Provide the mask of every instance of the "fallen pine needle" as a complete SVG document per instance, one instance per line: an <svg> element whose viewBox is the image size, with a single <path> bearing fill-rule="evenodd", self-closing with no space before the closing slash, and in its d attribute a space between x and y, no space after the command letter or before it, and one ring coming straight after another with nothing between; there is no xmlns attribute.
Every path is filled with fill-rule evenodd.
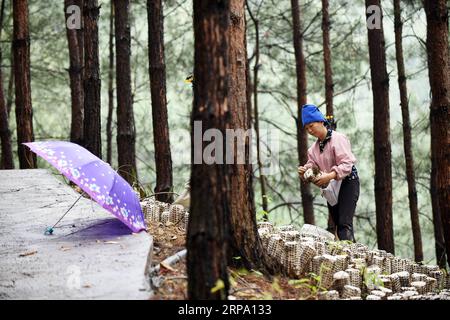
<svg viewBox="0 0 450 320"><path fill-rule="evenodd" d="M163 262L161 262L160 265L164 268L171 271L177 271L169 265Z"/></svg>
<svg viewBox="0 0 450 320"><path fill-rule="evenodd" d="M26 253L19 254L19 257L23 257L33 255L37 253L37 251L30 251L28 252L24 252Z"/></svg>

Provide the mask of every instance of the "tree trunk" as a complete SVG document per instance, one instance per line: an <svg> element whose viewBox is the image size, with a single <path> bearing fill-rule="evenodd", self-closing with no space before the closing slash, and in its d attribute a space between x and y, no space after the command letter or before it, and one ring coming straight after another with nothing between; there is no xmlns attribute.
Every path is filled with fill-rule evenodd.
<svg viewBox="0 0 450 320"><path fill-rule="evenodd" d="M438 207L432 209L440 213L444 236L447 258L447 262L450 266L450 151L449 145L450 137L450 94L448 32L448 13L447 2L444 0L435 0L433 1L425 0L424 3L427 19L427 46L429 78L432 97L430 112L431 134L431 148L432 172L435 176L431 180L431 189L435 191L433 196L437 197L437 201L432 201L432 205Z"/></svg>
<svg viewBox="0 0 450 320"><path fill-rule="evenodd" d="M12 41L11 45L10 54L10 75L8 85L7 97L6 101L8 118L10 117L10 114L12 107L14 95L14 83L15 79L14 74L14 44Z"/></svg>
<svg viewBox="0 0 450 320"><path fill-rule="evenodd" d="M332 75L331 53L330 44L330 37L329 33L330 29L329 10L329 5L328 0L322 0L322 22L324 57L325 84L326 110L326 116L334 116L333 107L333 99L334 87Z"/></svg>
<svg viewBox="0 0 450 320"><path fill-rule="evenodd" d="M260 47L259 42L259 22L257 18L252 13L249 7L247 6L250 16L254 24L255 28L255 61L253 69L253 101L254 123L254 128L256 136L257 162L259 174L259 179L261 191L262 203L262 209L264 213L263 218L266 222L268 219L268 203L266 191L266 178L262 171L261 150L259 123L258 98L258 73L260 65L259 60L260 55L259 51Z"/></svg>
<svg viewBox="0 0 450 320"><path fill-rule="evenodd" d="M149 31L149 68L152 108L153 135L154 139L156 174L156 180L155 193L162 193L156 195L156 199L169 203L173 202L173 189L172 160L170 146L166 92L165 64L164 49L164 28L162 0L148 0L147 3Z"/></svg>
<svg viewBox="0 0 450 320"><path fill-rule="evenodd" d="M66 27L66 31L68 42L70 67L68 71L69 71L71 95L71 122L70 141L78 144L82 144L83 138L83 113L84 109L83 94L83 82L82 73L83 65L82 56L80 56L80 45L78 42L78 34L82 31L78 29L70 29ZM80 0L64 0L64 9L66 20L70 17L70 13L68 14L66 10L68 6L73 5L79 6L81 11Z"/></svg>
<svg viewBox="0 0 450 320"><path fill-rule="evenodd" d="M307 103L307 94L306 67L305 58L303 52L303 35L301 31L301 20L298 0L291 0L291 4L293 24L293 39L296 63L297 85L298 115L296 120L297 130L297 145L299 161L300 165L304 165L307 161L307 156L308 144L307 133L304 129L302 124L301 109L303 105ZM304 217L304 223L311 224L315 224L313 204L313 197L308 183L304 182L300 179L302 204Z"/></svg>
<svg viewBox="0 0 450 320"><path fill-rule="evenodd" d="M441 268L445 268L446 264L446 252L443 227L441 218L441 214L439 209L437 189L437 184L436 182L437 178L436 169L436 165L433 159L431 159L432 165L430 181L430 193L432 205L432 209L433 223L435 243L436 262Z"/></svg>
<svg viewBox="0 0 450 320"><path fill-rule="evenodd" d="M5 99L4 95L3 78L3 71L0 67L0 132L1 150L0 169L14 169L13 157L12 152L11 133L9 129L9 116ZM0 19L0 40L3 27L5 0L2 0L1 4ZM2 61L2 52L0 46L0 65Z"/></svg>
<svg viewBox="0 0 450 320"><path fill-rule="evenodd" d="M423 255L421 233L419 218L418 204L414 168L414 161L412 152L411 131L409 112L408 97L406 79L403 56L402 39L402 26L400 0L394 0L394 10L395 20L394 24L395 28L395 35L396 57L398 72L398 80L400 92L400 100L402 115L404 148L406 167L406 172L408 187L408 194L411 220L413 237L415 262L423 261Z"/></svg>
<svg viewBox="0 0 450 320"><path fill-rule="evenodd" d="M107 161L111 166L112 162L112 122L114 107L114 91L113 87L114 77L114 3L115 2L111 1L110 8L110 18L109 49L109 57L108 80L108 105L107 128Z"/></svg>
<svg viewBox="0 0 450 320"><path fill-rule="evenodd" d="M19 163L21 169L36 168L36 155L21 143L34 141L31 95L30 76L30 46L28 20L28 5L27 0L17 0L13 2L13 21L14 37L13 41L14 51L15 91L15 106L17 133L18 151Z"/></svg>
<svg viewBox="0 0 450 320"><path fill-rule="evenodd" d="M382 249L394 254L393 222L392 213L392 183L391 160L390 127L389 102L389 77L387 73L386 66L385 45L382 21L381 6L380 0L366 0L366 8L372 5L377 5L380 9L381 29L368 29L368 38L371 74L372 87L374 111L373 125L374 131L375 185L376 223L378 245L379 249Z"/></svg>
<svg viewBox="0 0 450 320"><path fill-rule="evenodd" d="M135 147L135 127L132 100L131 85L131 74L130 59L131 53L130 44L131 38L130 34L129 15L129 8L130 4L129 0L114 0L115 14L115 32L116 54L116 72L117 94L117 145L119 172L123 178L131 184L138 180L136 164Z"/></svg>
<svg viewBox="0 0 450 320"><path fill-rule="evenodd" d="M84 72L83 76L84 96L84 106L83 141L84 147L98 157L102 158L101 145L101 84L99 68L98 27L97 22L99 15L100 8L97 0L84 0L83 8L84 26L83 32L84 38Z"/></svg>
<svg viewBox="0 0 450 320"><path fill-rule="evenodd" d="M229 1L217 1L199 0L194 2L194 36L195 40L194 69L194 104L192 118L193 122L201 121L202 130L200 139L196 137L193 123L191 130L192 148L191 195L190 218L187 239L187 245L188 299L226 299L228 295L229 283L227 271L227 248L229 215L231 210L230 187L231 189L230 174L227 165L217 163L217 157L215 163L209 165L203 162L203 151L207 143L202 141L203 132L209 129L218 129L223 136L215 142L225 144L225 130L229 125L230 113L228 87L228 51ZM202 159L201 164L196 164L196 160L199 154Z"/></svg>
<svg viewBox="0 0 450 320"><path fill-rule="evenodd" d="M329 4L328 0L322 0L322 26L323 46L324 52L323 56L324 60L325 84L326 110L326 116L329 117L331 126L334 131L335 127L336 129L334 120L333 103L333 98L334 88L332 76L331 54L330 43L330 37L329 33L330 29L329 10ZM328 207L328 226L327 230L334 234L336 230L336 225L332 218L331 211Z"/></svg>
<svg viewBox="0 0 450 320"><path fill-rule="evenodd" d="M262 244L258 235L252 185L252 167L250 159L251 135L249 133L248 140L244 137L238 136L237 149L233 138L233 145L227 145L228 153L231 152L230 147L235 151L233 159L233 163L230 167L231 194L230 231L231 235L230 250L231 262L236 265L242 264L248 269L262 269L264 264ZM244 131L251 130L249 118L247 99L247 76L245 9L243 0L230 0L230 6L229 71L229 106L231 118L231 124L230 129ZM239 151L245 151L244 159L245 163L239 163ZM245 145L245 150L239 149L240 145ZM237 255L241 259L234 259Z"/></svg>

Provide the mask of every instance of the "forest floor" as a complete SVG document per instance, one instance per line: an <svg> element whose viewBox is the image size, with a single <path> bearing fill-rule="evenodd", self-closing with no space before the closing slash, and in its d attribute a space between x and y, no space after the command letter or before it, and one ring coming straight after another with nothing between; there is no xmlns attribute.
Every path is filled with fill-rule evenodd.
<svg viewBox="0 0 450 320"><path fill-rule="evenodd" d="M239 269L229 268L230 282L230 287L228 299L245 300L255 300L262 299L266 300L277 299L284 300L311 299L315 300L314 286L309 287L309 281L305 281L291 280L286 277L282 276L273 277L270 279L257 271L250 271L243 269ZM186 232L178 226L171 225L167 226L162 224L148 221L148 231L153 236L154 242L154 248L153 263L157 264L185 248ZM186 259L184 259L173 266L167 266L161 265L160 273L165 279L152 298L156 300L174 300L187 299L187 280Z"/></svg>

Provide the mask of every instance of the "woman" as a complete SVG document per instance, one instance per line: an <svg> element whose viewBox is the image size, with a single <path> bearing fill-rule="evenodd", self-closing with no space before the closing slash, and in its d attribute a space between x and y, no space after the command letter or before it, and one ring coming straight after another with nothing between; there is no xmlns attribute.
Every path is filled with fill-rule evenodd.
<svg viewBox="0 0 450 320"><path fill-rule="evenodd" d="M307 104L302 107L302 122L305 129L308 133L318 139L308 150L308 162L303 166L299 166L298 171L302 179L306 170L315 166L319 168L322 173L318 178L314 179L314 183L320 187L326 187L332 179L342 180L339 192L337 205L332 206L327 203L330 209L333 221L337 227L337 235L340 240L346 240L355 241L353 230L353 218L359 196L360 185L357 171L355 165L356 159L351 150L351 146L349 140L345 135L327 128L325 125L327 121L316 105Z"/></svg>

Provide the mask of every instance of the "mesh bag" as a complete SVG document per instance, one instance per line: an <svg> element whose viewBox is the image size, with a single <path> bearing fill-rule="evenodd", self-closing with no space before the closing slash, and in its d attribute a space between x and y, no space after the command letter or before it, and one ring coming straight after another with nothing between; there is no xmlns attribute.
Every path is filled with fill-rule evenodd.
<svg viewBox="0 0 450 320"><path fill-rule="evenodd" d="M410 284L410 276L409 272L405 271L400 271L402 272L397 272L396 274L399 278L401 286L404 287L408 287Z"/></svg>
<svg viewBox="0 0 450 320"><path fill-rule="evenodd" d="M404 271L407 271L408 273L412 273L412 269L413 263L411 260L407 259L403 259L404 267Z"/></svg>
<svg viewBox="0 0 450 320"><path fill-rule="evenodd" d="M263 247L267 252L267 249L270 237L271 237L271 232L269 228L261 228L257 230L259 231L258 232L262 242Z"/></svg>
<svg viewBox="0 0 450 320"><path fill-rule="evenodd" d="M372 290L370 293L370 295L378 296L382 300L386 299L386 293L380 290Z"/></svg>
<svg viewBox="0 0 450 320"><path fill-rule="evenodd" d="M333 276L336 271L334 271L336 260L335 256L327 255L322 255L323 259L320 268L321 283L324 288L330 288L333 283Z"/></svg>
<svg viewBox="0 0 450 320"><path fill-rule="evenodd" d="M402 271L402 262L400 258L394 257L391 262L391 271L392 273L396 273Z"/></svg>
<svg viewBox="0 0 450 320"><path fill-rule="evenodd" d="M361 269L367 266L366 260L362 258L354 258L350 260L350 264L355 268L357 269Z"/></svg>
<svg viewBox="0 0 450 320"><path fill-rule="evenodd" d="M179 224L184 218L185 212L184 207L181 205L173 205L169 207L169 221L175 224Z"/></svg>
<svg viewBox="0 0 450 320"><path fill-rule="evenodd" d="M360 271L357 269L351 268L349 268L345 270L349 275L350 283L350 285L355 287L360 288L362 284L362 279Z"/></svg>
<svg viewBox="0 0 450 320"><path fill-rule="evenodd" d="M286 231L294 231L296 230L294 226L292 225L282 225L284 226L280 226L275 229L279 232Z"/></svg>
<svg viewBox="0 0 450 320"><path fill-rule="evenodd" d="M381 256L373 256L372 261L372 265L376 265L377 266L381 269L383 269L384 265L384 262L385 258Z"/></svg>
<svg viewBox="0 0 450 320"><path fill-rule="evenodd" d="M359 297L361 296L361 292L360 288L352 285L345 285L342 292L342 298L347 299L353 297Z"/></svg>
<svg viewBox="0 0 450 320"><path fill-rule="evenodd" d="M316 251L317 255L321 255L329 253L327 251L327 247L325 243L323 242L317 241L315 242L314 243L314 247Z"/></svg>
<svg viewBox="0 0 450 320"><path fill-rule="evenodd" d="M392 291L392 281L389 275L380 275L380 277L379 278L383 285L382 288L384 288L388 289Z"/></svg>
<svg viewBox="0 0 450 320"><path fill-rule="evenodd" d="M381 298L379 296L370 294L371 295L367 295L366 300L381 300Z"/></svg>
<svg viewBox="0 0 450 320"><path fill-rule="evenodd" d="M155 204L153 204L149 207L149 216L151 221L155 222L159 222L161 218L161 211L159 206Z"/></svg>
<svg viewBox="0 0 450 320"><path fill-rule="evenodd" d="M393 292L391 289L383 287L379 287L381 288L377 289L385 293L386 297L390 296L394 293Z"/></svg>
<svg viewBox="0 0 450 320"><path fill-rule="evenodd" d="M262 228L266 228L270 230L270 232L273 232L274 230L274 226L269 222L264 221L262 222L258 222L257 225L258 229Z"/></svg>
<svg viewBox="0 0 450 320"><path fill-rule="evenodd" d="M427 277L426 280L426 292L434 292L436 290L437 286L437 281L436 279L431 277Z"/></svg>
<svg viewBox="0 0 450 320"><path fill-rule="evenodd" d="M184 226L185 230L188 230L189 216L189 212L186 211L184 217Z"/></svg>
<svg viewBox="0 0 450 320"><path fill-rule="evenodd" d="M301 229L300 232L302 235L306 235L310 236L314 238L330 240L333 241L336 237L331 233L320 227L309 224L304 224Z"/></svg>
<svg viewBox="0 0 450 320"><path fill-rule="evenodd" d="M350 277L348 273L344 271L340 271L333 274L333 284L332 286L334 290L336 290L342 295L343 290L345 285L350 285Z"/></svg>
<svg viewBox="0 0 450 320"><path fill-rule="evenodd" d="M431 272L437 271L441 270L439 268L439 266L435 265L427 265L426 268L426 273L427 275L431 275Z"/></svg>
<svg viewBox="0 0 450 320"><path fill-rule="evenodd" d="M420 281L426 281L427 276L426 274L418 273L413 273L411 276L411 281L415 281L413 282Z"/></svg>
<svg viewBox="0 0 450 320"><path fill-rule="evenodd" d="M300 239L300 234L298 231L294 230L292 231L282 231L281 230L280 235L284 241L299 241Z"/></svg>
<svg viewBox="0 0 450 320"><path fill-rule="evenodd" d="M296 246L296 262L298 266L297 269L299 274L303 274L309 269L311 261L313 260L314 256L316 256L316 251L313 246L312 246L308 244L300 244Z"/></svg>
<svg viewBox="0 0 450 320"><path fill-rule="evenodd" d="M384 260L382 269L382 273L387 274L391 274L392 272L392 263L393 259L391 257L387 256Z"/></svg>
<svg viewBox="0 0 450 320"><path fill-rule="evenodd" d="M431 271L429 275L435 279L436 279L436 285L438 290L441 290L445 288L445 278L444 273L440 270L436 270L438 271Z"/></svg>
<svg viewBox="0 0 450 320"><path fill-rule="evenodd" d="M281 263L281 261L279 259L281 256L280 248L282 251L283 241L280 235L278 234L272 234L272 235L269 240L268 247L268 254L279 262Z"/></svg>
<svg viewBox="0 0 450 320"><path fill-rule="evenodd" d="M288 275L292 275L296 276L296 264L297 258L296 251L296 247L298 243L294 241L289 241L284 243L285 253L285 264Z"/></svg>
<svg viewBox="0 0 450 320"><path fill-rule="evenodd" d="M168 221L169 223L169 218L170 214L168 210L162 212L160 218L160 222L164 225L166 225Z"/></svg>
<svg viewBox="0 0 450 320"><path fill-rule="evenodd" d="M336 258L336 262L334 270L337 271L342 271L348 268L349 263L349 258L347 255L343 254L344 255L337 255Z"/></svg>
<svg viewBox="0 0 450 320"><path fill-rule="evenodd" d="M319 275L320 271L320 267L322 263L323 259L323 257L322 255L318 255L318 256L313 257L312 262L312 271L314 274Z"/></svg>
<svg viewBox="0 0 450 320"><path fill-rule="evenodd" d="M425 281L413 281L412 283L411 281L411 286L414 287L419 294L425 294L427 292L426 283Z"/></svg>
<svg viewBox="0 0 450 320"><path fill-rule="evenodd" d="M329 290L331 291L319 292L318 295L318 299L321 300L338 300L339 298L339 293L335 290Z"/></svg>

